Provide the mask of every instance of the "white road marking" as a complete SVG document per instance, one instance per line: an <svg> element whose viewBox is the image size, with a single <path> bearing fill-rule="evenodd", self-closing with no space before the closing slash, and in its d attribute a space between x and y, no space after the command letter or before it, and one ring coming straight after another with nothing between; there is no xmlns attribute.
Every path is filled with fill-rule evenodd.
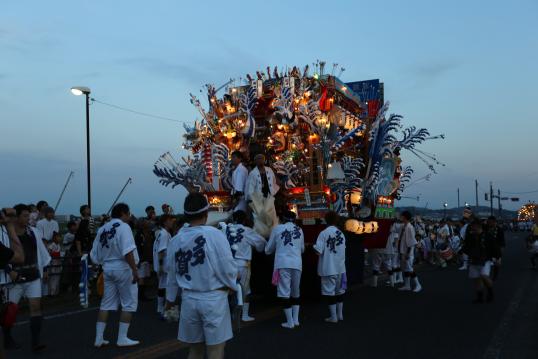
<svg viewBox="0 0 538 359"><path fill-rule="evenodd" d="M61 318L86 312L98 310L100 308L98 307L89 307L91 308L87 308L68 312L64 312L52 315L46 316L44 316L44 320L47 320ZM13 325L15 326L19 326L28 324L31 322L28 320L25 321L17 322Z"/></svg>

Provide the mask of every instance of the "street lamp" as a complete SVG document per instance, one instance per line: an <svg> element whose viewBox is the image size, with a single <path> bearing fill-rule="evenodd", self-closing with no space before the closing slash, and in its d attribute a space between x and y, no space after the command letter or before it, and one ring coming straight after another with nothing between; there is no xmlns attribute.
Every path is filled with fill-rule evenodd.
<svg viewBox="0 0 538 359"><path fill-rule="evenodd" d="M444 208L444 218L446 219L447 214L447 210L448 204L446 202L443 204Z"/></svg>
<svg viewBox="0 0 538 359"><path fill-rule="evenodd" d="M87 203L91 210L92 207L91 200L91 180L90 157L90 135L89 112L90 98L89 96L91 92L90 88L82 86L71 87L71 93L76 96L86 95L86 147L87 152L86 155L87 164L86 162L87 172Z"/></svg>

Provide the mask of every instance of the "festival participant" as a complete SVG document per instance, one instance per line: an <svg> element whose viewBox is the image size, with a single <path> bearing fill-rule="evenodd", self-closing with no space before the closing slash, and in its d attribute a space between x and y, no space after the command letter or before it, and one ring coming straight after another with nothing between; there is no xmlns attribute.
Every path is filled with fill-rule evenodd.
<svg viewBox="0 0 538 359"><path fill-rule="evenodd" d="M475 219L470 223L469 228L466 232L466 236L463 250L468 256L470 262L469 269L469 277L475 282L476 297L473 303L484 303L484 286L486 290L486 301L491 302L493 299L493 284L490 278L490 275L492 263L492 253L490 248L487 244L485 238L485 234L483 230L483 226L480 220Z"/></svg>
<svg viewBox="0 0 538 359"><path fill-rule="evenodd" d="M30 210L30 217L29 224L31 227L35 227L39 218L39 210L38 210L36 205L34 204L28 204L28 206Z"/></svg>
<svg viewBox="0 0 538 359"><path fill-rule="evenodd" d="M449 240L452 233L449 225L447 220L444 218L440 221L440 225L437 231L435 246L436 258L438 263L440 267L444 268L448 265L442 256L441 257L441 252L448 248Z"/></svg>
<svg viewBox="0 0 538 359"><path fill-rule="evenodd" d="M13 208L5 208L0 211L0 285L4 285L8 283L8 276L4 269L8 267L9 264L15 263L15 264L24 262L24 251L15 230L16 212ZM2 311L0 312L2 327L10 329L14 323L14 316L10 315L17 306L2 303ZM5 358L4 348L6 341L4 340L2 335L0 338L0 358ZM6 348L9 348L9 344Z"/></svg>
<svg viewBox="0 0 538 359"><path fill-rule="evenodd" d="M179 286L182 290L182 296L178 340L190 345L189 359L203 359L206 351L208 359L220 359L224 357L225 342L233 337L230 312L228 301L228 292L237 290L237 270L229 244L223 233L216 228L206 225L208 214L209 204L207 198L202 193L190 193L186 198L184 204L185 218L190 225L183 227L170 243L167 250L167 265L174 267L174 276Z"/></svg>
<svg viewBox="0 0 538 359"><path fill-rule="evenodd" d="M79 210L81 217L75 237L75 244L78 256L82 256L83 253L88 253L91 248L93 239L95 234L95 223L93 218L91 215L91 208L87 205L82 205Z"/></svg>
<svg viewBox="0 0 538 359"><path fill-rule="evenodd" d="M150 227L152 231L156 231L158 228L157 229L158 220L154 206L150 205L145 208L146 217L145 219L150 222Z"/></svg>
<svg viewBox="0 0 538 359"><path fill-rule="evenodd" d="M139 282L138 283L138 289L139 301L145 301L150 300L146 294L146 290L150 287L147 281L145 281L151 277L152 268L151 263L153 263L153 247L155 235L154 230L153 232L151 222L145 218L140 219L142 220L131 220L130 224L136 223L135 243L137 248L137 252L139 256L138 271Z"/></svg>
<svg viewBox="0 0 538 359"><path fill-rule="evenodd" d="M423 289L413 268L414 256L414 251L417 244L414 227L410 222L412 218L411 212L405 211L401 214L401 218L403 225L399 239L399 252L401 256L401 262L404 279L404 286L398 289L404 291L411 291L411 280L412 278L415 286L413 292L419 292Z"/></svg>
<svg viewBox="0 0 538 359"><path fill-rule="evenodd" d="M137 311L138 299L138 273L137 264L139 260L131 228L127 223L131 217L128 205L121 203L114 206L111 213L112 219L100 228L94 241L90 255L92 260L103 267L104 279L104 291L96 325L96 335L94 346L98 348L108 345L108 341L103 338L109 311L116 311L121 303L121 313L118 333L117 346L122 347L128 347L138 345L139 341L129 339L127 335L133 313Z"/></svg>
<svg viewBox="0 0 538 359"><path fill-rule="evenodd" d="M239 151L234 151L232 154L231 159L233 167L232 178L232 195L236 204L234 208L234 212L240 210L246 212L247 208L246 197L245 199L247 180L249 175L246 167L242 164L243 158L243 154Z"/></svg>
<svg viewBox="0 0 538 359"><path fill-rule="evenodd" d="M49 244L52 241L54 233L59 233L59 227L58 222L54 219L55 213L53 207L45 207L42 212L43 212L44 218L38 221L35 228L39 231L41 240L45 241L45 245Z"/></svg>
<svg viewBox="0 0 538 359"><path fill-rule="evenodd" d="M14 207L17 218L15 225L15 232L19 239L22 245L24 253L24 262L19 264L14 264L9 268L5 268L5 273L10 276L10 281L15 284L8 291L8 302L13 304L15 314L16 312L16 307L23 296L28 299L30 310L30 327L32 342L32 351L40 351L45 349L45 345L41 344L40 337L42 322L41 301L42 294L41 279L46 280L47 278L46 271L51 259L40 237L40 233L34 228L29 225L29 220L30 212L28 206L23 204L19 204ZM11 336L11 328L4 326L5 343L10 347L18 347Z"/></svg>
<svg viewBox="0 0 538 359"><path fill-rule="evenodd" d="M44 209L49 206L48 202L43 200L39 200L41 201L38 201L36 206L37 212L37 217L35 217L34 227L37 222L45 217L44 213ZM33 217L31 212L31 219ZM30 207L30 212L31 210L31 208Z"/></svg>
<svg viewBox="0 0 538 359"><path fill-rule="evenodd" d="M392 253L391 260L392 274L390 280L391 286L405 282L404 281L403 276L401 268L401 263L399 249L398 245L399 243L399 237L402 230L403 226L400 219L398 219L391 225L389 237L386 246L388 253Z"/></svg>
<svg viewBox="0 0 538 359"><path fill-rule="evenodd" d="M464 244L466 237L467 230L470 222L472 222L474 218L472 211L468 208L465 208L463 214L463 221L464 223L460 230L460 237L463 249L464 245ZM458 269L463 271L468 269L468 263L469 259L467 254L462 250L461 256L462 258L462 266Z"/></svg>
<svg viewBox="0 0 538 359"><path fill-rule="evenodd" d="M281 223L273 229L264 252L268 255L275 253L274 266L273 282L277 287L277 297L282 300L286 322L282 323L282 327L290 329L300 325L299 320L300 298L300 284L302 269L302 254L305 248L304 241L304 235L302 229L295 224L296 214L291 211L287 211L282 214Z"/></svg>
<svg viewBox="0 0 538 359"><path fill-rule="evenodd" d="M173 215L174 211L172 207L169 205L165 203L161 205L161 207L163 214Z"/></svg>
<svg viewBox="0 0 538 359"><path fill-rule="evenodd" d="M49 276L48 281L48 295L53 296L58 296L60 289L60 284L62 269L62 261L61 257L62 247L61 249L62 238L60 234L55 232L53 235L53 239L47 244L47 248L51 257L51 262L50 267L48 272Z"/></svg>
<svg viewBox="0 0 538 359"><path fill-rule="evenodd" d="M164 262L166 259L166 254L167 248L172 237L171 233L174 227L175 217L171 215L165 214L159 218L159 227L160 227L153 245L153 269L158 274L157 312L162 318L164 315L167 282L167 274L164 268Z"/></svg>
<svg viewBox="0 0 538 359"><path fill-rule="evenodd" d="M242 287L243 300L242 317L242 321L249 322L255 319L249 316L250 301L249 297L251 293L250 287L252 248L260 252L264 250L266 243L265 239L250 227L245 226L246 218L246 214L243 210L238 210L233 213L233 224L227 225L223 230L227 238L231 248L239 274L239 281Z"/></svg>
<svg viewBox="0 0 538 359"><path fill-rule="evenodd" d="M71 252L72 250L71 248L74 246L75 236L78 226L77 222L73 221L69 221L67 224L67 231L64 235L63 237L62 244L67 252Z"/></svg>
<svg viewBox="0 0 538 359"><path fill-rule="evenodd" d="M247 200L253 210L254 222L254 227L258 233L267 238L270 234L271 230L278 222L274 202L274 196L278 192L279 187L276 182L276 178L272 169L265 166L265 155L261 154L257 154L254 159L256 166L249 174L247 182Z"/></svg>
<svg viewBox="0 0 538 359"><path fill-rule="evenodd" d="M497 223L496 216L490 216L486 223L486 239L487 245L490 250L492 257L492 263L493 263L491 276L492 280L496 280L498 276L500 270L502 258L502 251L505 246L505 241L504 232L502 228Z"/></svg>
<svg viewBox="0 0 538 359"><path fill-rule="evenodd" d="M344 235L336 226L339 221L338 215L334 212L330 211L325 216L327 228L320 233L314 246L315 251L319 254L318 269L318 274L321 278L321 293L327 300L329 309L330 317L325 319L326 322L333 323L343 320L343 296L345 292L345 275L346 271L345 264L345 252L346 244Z"/></svg>

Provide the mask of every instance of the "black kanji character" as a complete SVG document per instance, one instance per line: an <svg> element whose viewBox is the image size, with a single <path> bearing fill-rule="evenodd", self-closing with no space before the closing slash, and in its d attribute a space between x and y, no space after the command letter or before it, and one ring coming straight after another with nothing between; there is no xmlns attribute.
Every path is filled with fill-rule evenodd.
<svg viewBox="0 0 538 359"><path fill-rule="evenodd" d="M206 240L202 235L197 238L194 241L196 244L192 251L192 257L195 259L190 263L192 266L196 266L200 264L203 264L206 256L204 248L205 242L206 244Z"/></svg>
<svg viewBox="0 0 538 359"><path fill-rule="evenodd" d="M191 260L192 256L192 251L190 250L184 251L180 249L175 253L175 257L177 273L181 276L185 276L185 278L189 281L191 280L191 276L189 274L189 261Z"/></svg>

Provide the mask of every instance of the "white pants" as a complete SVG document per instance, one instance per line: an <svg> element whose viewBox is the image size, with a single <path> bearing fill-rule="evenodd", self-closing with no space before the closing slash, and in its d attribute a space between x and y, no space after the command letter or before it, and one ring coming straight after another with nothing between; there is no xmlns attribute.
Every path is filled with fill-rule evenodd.
<svg viewBox="0 0 538 359"><path fill-rule="evenodd" d="M25 297L29 299L41 298L42 294L41 279L37 279L31 282L15 284L12 288L9 289L8 297L9 301L13 303L18 304L21 298L21 297Z"/></svg>
<svg viewBox="0 0 538 359"><path fill-rule="evenodd" d="M158 289L165 289L167 288L168 280L168 276L166 272L158 274Z"/></svg>
<svg viewBox="0 0 538 359"><path fill-rule="evenodd" d="M183 290L179 324L179 330L178 339L183 342L192 344L197 343L204 343L207 345L216 345L227 341L233 337L230 312L229 308L227 291L216 290L209 292L195 292Z"/></svg>
<svg viewBox="0 0 538 359"><path fill-rule="evenodd" d="M242 287L243 295L243 297L247 296L252 293L251 292L250 286L251 270L249 266L240 266L239 268L238 266L239 277L239 281Z"/></svg>
<svg viewBox="0 0 538 359"><path fill-rule="evenodd" d="M279 278L277 286L277 297L282 298L290 298L290 296L294 298L300 297L300 290L301 270L295 269L283 268L279 270Z"/></svg>
<svg viewBox="0 0 538 359"><path fill-rule="evenodd" d="M490 261L486 261L483 265L479 265L471 264L469 267L469 278L474 279L479 278L483 276L489 276L491 271L492 262Z"/></svg>
<svg viewBox="0 0 538 359"><path fill-rule="evenodd" d="M393 269L398 268L399 268L401 263L400 262L400 254L398 253L397 253L390 255L391 257L391 264Z"/></svg>
<svg viewBox="0 0 538 359"><path fill-rule="evenodd" d="M104 292L100 309L104 311L116 311L121 303L122 312L136 312L138 303L138 283L132 283L133 276L131 270L104 270Z"/></svg>
<svg viewBox="0 0 538 359"><path fill-rule="evenodd" d="M390 271L393 268L392 263L392 256L387 254L374 252L373 254L372 263L372 269L375 271L380 272L381 270L382 265L384 265L386 269Z"/></svg>
<svg viewBox="0 0 538 359"><path fill-rule="evenodd" d="M404 273L406 272L408 273L413 271L414 256L412 255L409 256L407 260L406 256L407 258L407 255L403 254L401 256L401 268Z"/></svg>
<svg viewBox="0 0 538 359"><path fill-rule="evenodd" d="M337 275L325 276L321 276L321 294L325 296L334 296L344 294L345 290L342 288L342 284L343 274L339 274Z"/></svg>
<svg viewBox="0 0 538 359"><path fill-rule="evenodd" d="M143 279L145 278L149 278L151 273L151 267L149 262L143 262L138 265L138 274L139 278Z"/></svg>

